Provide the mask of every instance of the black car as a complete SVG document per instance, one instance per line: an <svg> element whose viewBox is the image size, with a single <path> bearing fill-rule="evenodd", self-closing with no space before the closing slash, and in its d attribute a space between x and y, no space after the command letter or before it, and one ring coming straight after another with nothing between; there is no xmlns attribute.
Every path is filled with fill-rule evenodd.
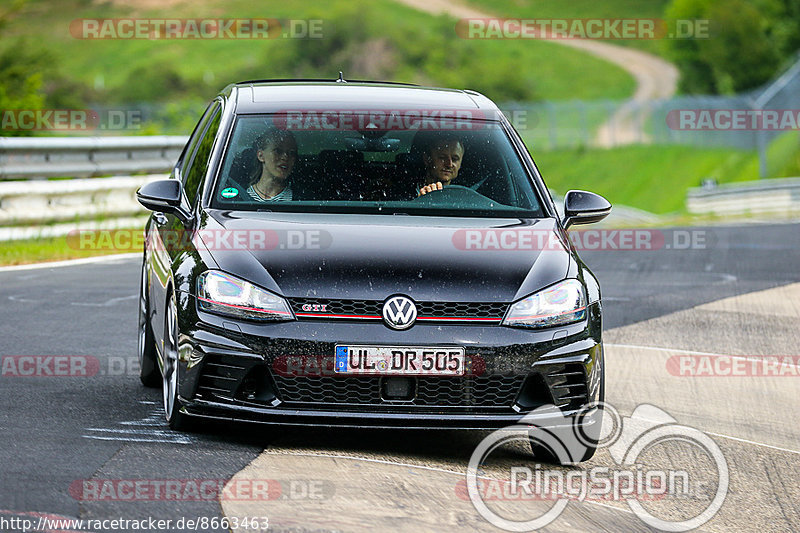
<svg viewBox="0 0 800 533"><path fill-rule="evenodd" d="M166 419L175 430L203 417L277 424L396 428L493 429L513 424L532 411L549 404L568 417L582 416L604 397L600 288L595 277L578 257L565 230L571 225L599 221L611 211L610 203L591 192L569 191L561 218L540 174L517 133L491 100L475 92L373 82L306 80L263 80L231 84L210 104L192 134L169 179L148 183L138 191L138 200L153 213L147 224L140 296L139 349L142 383L163 388ZM526 419L527 424L548 426L545 415Z"/></svg>

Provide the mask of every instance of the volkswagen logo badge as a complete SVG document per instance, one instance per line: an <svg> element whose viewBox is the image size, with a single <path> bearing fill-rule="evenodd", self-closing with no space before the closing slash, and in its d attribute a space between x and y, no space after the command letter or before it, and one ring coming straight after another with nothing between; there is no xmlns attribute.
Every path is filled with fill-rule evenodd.
<svg viewBox="0 0 800 533"><path fill-rule="evenodd" d="M417 310L416 306L412 300L404 296L393 296L386 301L383 306L382 315L385 323L391 328L398 330L402 330L410 328L414 323L417 317Z"/></svg>

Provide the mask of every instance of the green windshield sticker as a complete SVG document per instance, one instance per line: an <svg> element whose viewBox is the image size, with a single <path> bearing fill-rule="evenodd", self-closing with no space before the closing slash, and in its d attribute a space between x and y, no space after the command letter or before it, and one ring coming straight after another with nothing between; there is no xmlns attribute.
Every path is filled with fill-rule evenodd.
<svg viewBox="0 0 800 533"><path fill-rule="evenodd" d="M239 193L238 189L231 187L225 189L221 191L221 195L225 198L232 198L238 195Z"/></svg>

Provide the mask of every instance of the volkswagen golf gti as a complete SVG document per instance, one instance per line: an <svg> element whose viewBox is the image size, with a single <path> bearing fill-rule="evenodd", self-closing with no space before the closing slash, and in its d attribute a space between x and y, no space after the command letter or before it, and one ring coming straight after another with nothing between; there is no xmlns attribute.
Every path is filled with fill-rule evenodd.
<svg viewBox="0 0 800 533"><path fill-rule="evenodd" d="M566 230L572 225L600 221L612 206L598 194L570 190L560 214L521 138L492 101L477 92L378 82L341 80L262 80L230 84L207 107L168 179L149 182L136 193L141 204L153 212L147 222L139 307L139 354L143 384L162 388L165 413L170 428L183 429L204 418L286 425L483 430L509 426L523 418L530 428L546 428L549 420L579 420L579 427L599 424L593 413L605 395L599 282L577 255ZM591 457L591 443L579 459Z"/></svg>

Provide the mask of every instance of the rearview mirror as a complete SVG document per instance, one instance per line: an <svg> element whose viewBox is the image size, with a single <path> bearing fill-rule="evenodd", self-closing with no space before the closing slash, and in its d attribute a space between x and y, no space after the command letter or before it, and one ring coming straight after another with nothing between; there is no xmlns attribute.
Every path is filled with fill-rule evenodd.
<svg viewBox="0 0 800 533"><path fill-rule="evenodd" d="M181 182L176 179L164 179L151 182L144 185L137 191L137 201L149 210L167 213L175 215L186 223L191 217L188 204L185 199Z"/></svg>
<svg viewBox="0 0 800 533"><path fill-rule="evenodd" d="M578 190L571 190L565 195L564 206L564 218L563 223L565 230L572 225L595 223L603 219L611 212L612 206L606 199L599 195L591 192Z"/></svg>

